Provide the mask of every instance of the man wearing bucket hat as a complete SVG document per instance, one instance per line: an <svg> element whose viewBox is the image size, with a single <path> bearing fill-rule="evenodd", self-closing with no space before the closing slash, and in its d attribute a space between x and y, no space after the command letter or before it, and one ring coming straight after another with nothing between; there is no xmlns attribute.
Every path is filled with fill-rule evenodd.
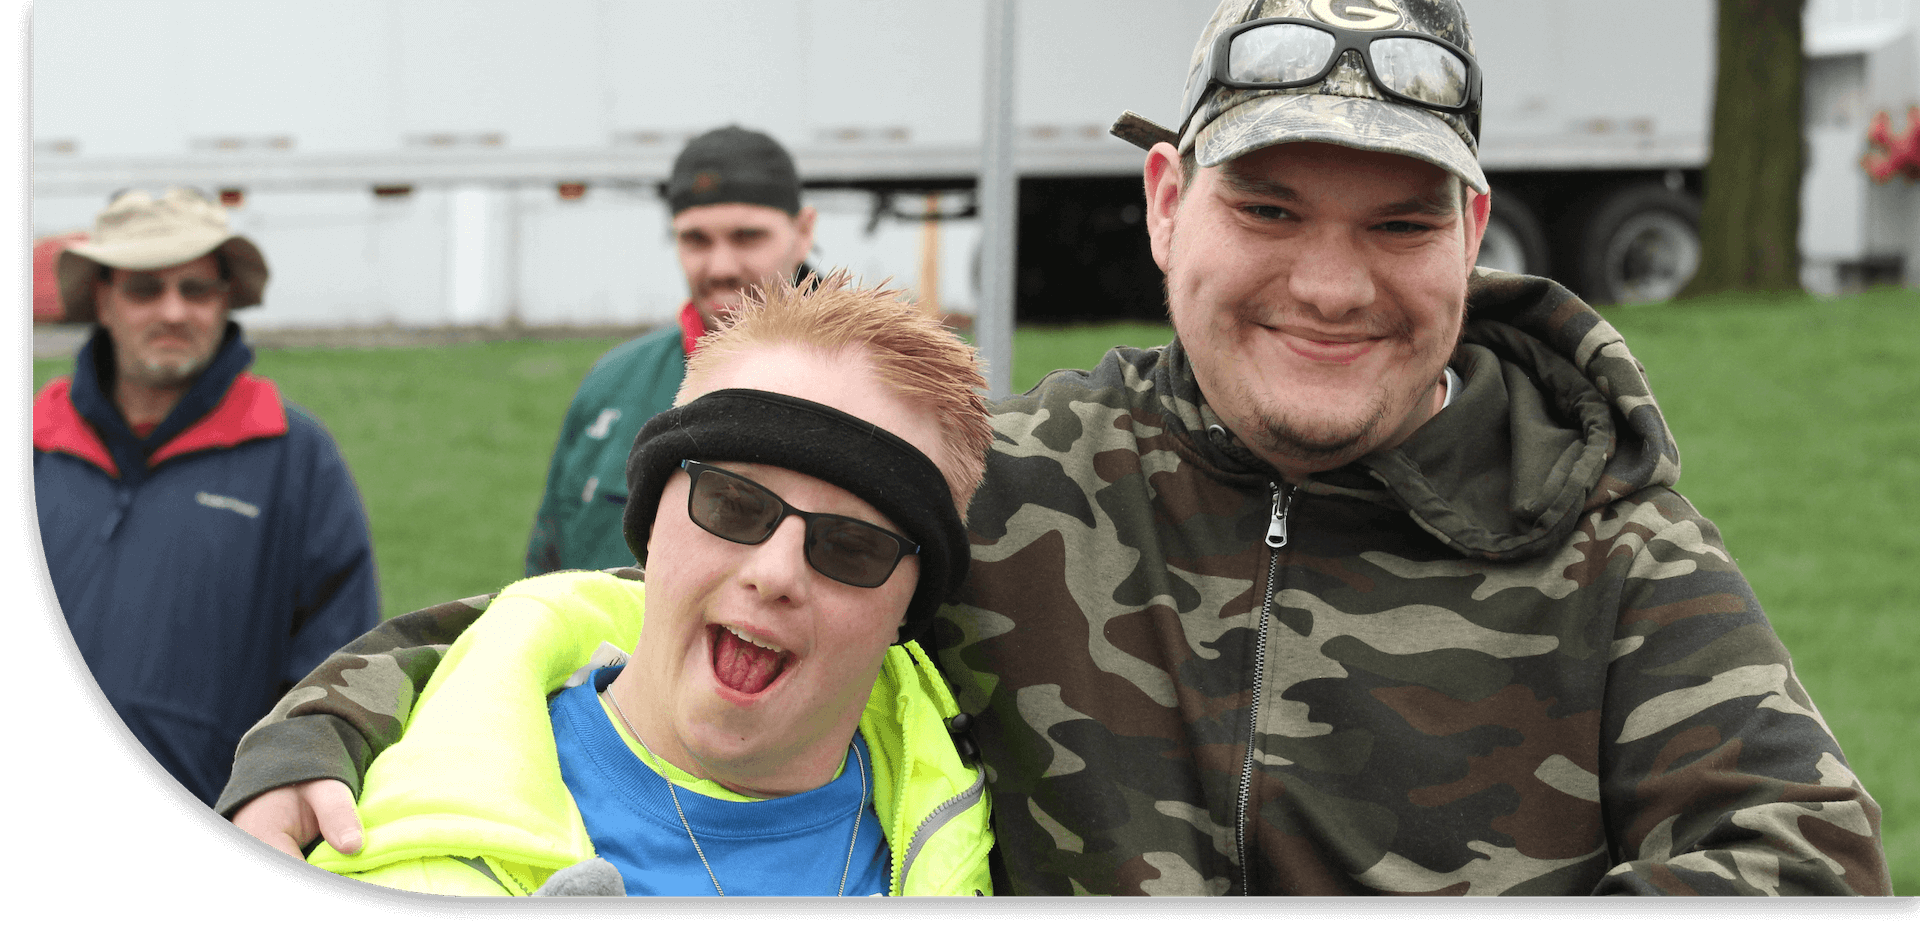
<svg viewBox="0 0 1920 937"><path fill-rule="evenodd" d="M690 295L679 312L677 327L659 329L614 348L595 363L571 402L557 442L526 555L526 571L530 575L566 568L597 569L623 565L631 559L621 534L622 507L626 498L623 463L634 434L648 419L670 407L697 341L728 314L750 287L773 280L798 282L811 246L816 210L801 206L799 180L791 156L771 136L730 125L693 138L677 157L664 189L677 253Z"/></svg>
<svg viewBox="0 0 1920 937"><path fill-rule="evenodd" d="M973 556L967 584L929 637L992 775L999 894L1518 894L1888 894L1877 804L1863 791L1714 526L1677 492L1678 452L1640 368L1616 330L1555 282L1473 268L1491 201L1477 158L1480 75L1463 11L1451 0L1224 0L1197 43L1176 130L1124 114L1114 132L1146 148L1147 223L1177 338L1162 349L1115 348L1090 372L1056 371L1031 392L992 405L995 444L968 516ZM315 776L351 779L390 742L401 714L356 712L344 705L323 710L357 730L325 773L307 773L306 750L267 744L240 757L258 790ZM305 692L322 693L364 662L336 657ZM381 630L388 645L450 641L416 622L417 634ZM332 842L353 817L321 808L322 824ZM412 681L424 684L423 648L406 648Z"/></svg>
<svg viewBox="0 0 1920 937"><path fill-rule="evenodd" d="M246 372L253 356L228 312L259 304L269 271L259 250L245 237L229 234L225 211L194 191L175 188L156 198L141 190L120 194L99 216L90 242L68 246L56 263L67 319L96 323L71 376L51 381L34 399L34 475L39 528L52 583L74 639L107 700L160 765L201 800L211 803L226 781L237 739L288 685L378 616L375 572L364 512L349 471L318 419L282 400L272 382Z"/></svg>

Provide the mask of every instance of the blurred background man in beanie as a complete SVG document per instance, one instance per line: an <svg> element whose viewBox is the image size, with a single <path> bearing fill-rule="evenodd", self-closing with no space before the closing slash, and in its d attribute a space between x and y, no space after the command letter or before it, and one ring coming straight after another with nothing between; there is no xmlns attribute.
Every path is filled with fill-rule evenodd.
<svg viewBox="0 0 1920 937"><path fill-rule="evenodd" d="M800 183L790 154L769 135L730 125L693 138L677 157L664 193L672 216L672 232L689 293L675 328L659 329L614 348L594 364L569 406L553 456L526 557L528 576L561 569L596 569L630 565L632 558L620 530L625 498L625 459L636 432L649 418L670 407L698 339L727 316L750 286L804 276L804 262L811 249L816 211L800 204Z"/></svg>
<svg viewBox="0 0 1920 937"><path fill-rule="evenodd" d="M42 543L58 601L85 661L116 711L159 763L204 802L211 803L226 781L239 737L295 679L378 619L376 576L364 509L348 469L318 419L281 399L272 382L246 372L254 356L228 313L259 304L269 272L260 251L246 238L228 233L226 212L195 191L175 188L156 199L144 191L123 192L100 214L90 242L68 246L58 258L58 280L69 319L96 323L70 377L49 382L33 403L35 495Z"/></svg>

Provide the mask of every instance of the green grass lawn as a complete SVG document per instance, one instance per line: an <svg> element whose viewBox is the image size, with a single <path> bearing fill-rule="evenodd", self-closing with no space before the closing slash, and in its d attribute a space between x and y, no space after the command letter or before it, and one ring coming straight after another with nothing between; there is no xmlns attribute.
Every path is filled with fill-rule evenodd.
<svg viewBox="0 0 1920 937"><path fill-rule="evenodd" d="M1642 362L1681 449L1683 470L1678 489L1716 524L1794 658L1797 671L1883 813L1883 835L1898 894L1920 895L1920 627L1920 416L1920 292L1894 290L1840 299L1767 303L1716 301L1606 311Z"/></svg>
<svg viewBox="0 0 1920 937"><path fill-rule="evenodd" d="M1920 378L1920 293L1888 291L1835 300L1715 301L1606 311L1643 363L1682 450L1684 472L1679 488L1718 525L1795 659L1797 670L1884 813L1884 837L1898 894L1920 895L1920 642L1914 626L1920 583L1912 568L1920 555ZM358 479L371 518L387 615L497 588L520 575L525 542L561 417L580 377L611 339L375 350L265 350L254 368L328 423ZM1172 334L1165 325L1127 323L1088 328L1022 329L1017 333L1013 385L1024 390L1055 367L1089 368L1113 344L1158 345ZM68 361L35 361L35 386L69 369Z"/></svg>

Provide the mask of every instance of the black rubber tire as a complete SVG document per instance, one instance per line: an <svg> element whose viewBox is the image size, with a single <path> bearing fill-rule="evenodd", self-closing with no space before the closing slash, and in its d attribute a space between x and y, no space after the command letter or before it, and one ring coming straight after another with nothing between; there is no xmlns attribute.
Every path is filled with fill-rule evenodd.
<svg viewBox="0 0 1920 937"><path fill-rule="evenodd" d="M1516 196L1507 195L1496 189L1493 193L1487 232L1482 242L1478 266L1490 266L1490 261L1498 265L1493 268L1511 272L1543 277L1548 275L1550 257L1548 243L1544 230L1530 207ZM1512 265L1500 261L1500 253L1518 254L1520 269L1511 269Z"/></svg>
<svg viewBox="0 0 1920 937"><path fill-rule="evenodd" d="M1602 196L1580 217L1571 265L1573 286L1592 306L1656 302L1669 299L1688 283L1700 263L1699 202L1690 194L1653 183L1638 183L1624 186Z"/></svg>

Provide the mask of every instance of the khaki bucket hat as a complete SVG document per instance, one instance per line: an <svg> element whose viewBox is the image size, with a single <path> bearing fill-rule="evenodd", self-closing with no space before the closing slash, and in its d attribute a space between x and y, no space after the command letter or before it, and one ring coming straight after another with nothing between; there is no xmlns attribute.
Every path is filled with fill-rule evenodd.
<svg viewBox="0 0 1920 937"><path fill-rule="evenodd" d="M157 199L145 191L134 190L118 195L98 216L90 241L66 246L57 259L57 274L67 322L94 322L98 316L94 304L94 284L100 280L102 268L148 271L168 268L217 252L223 258L230 283L229 311L259 305L269 271L260 250L245 237L229 234L226 210L192 189L175 187Z"/></svg>

